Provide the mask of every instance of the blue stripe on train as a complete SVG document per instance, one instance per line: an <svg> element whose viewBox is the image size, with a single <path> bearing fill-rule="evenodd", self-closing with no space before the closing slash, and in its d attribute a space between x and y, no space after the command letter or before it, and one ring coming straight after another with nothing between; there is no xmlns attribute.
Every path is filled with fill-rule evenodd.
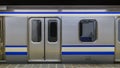
<svg viewBox="0 0 120 68"><path fill-rule="evenodd" d="M120 14L120 12L0 12L0 14Z"/></svg>
<svg viewBox="0 0 120 68"><path fill-rule="evenodd" d="M27 55L27 52L5 52L6 55Z"/></svg>
<svg viewBox="0 0 120 68"><path fill-rule="evenodd" d="M62 52L62 55L114 55L114 52ZM114 47L114 45L62 45L62 47ZM6 55L27 55L27 52L6 52ZM4 46L7 47L27 47L27 45L15 45L17 46L9 45Z"/></svg>
<svg viewBox="0 0 120 68"><path fill-rule="evenodd" d="M114 52L62 52L62 55L114 55Z"/></svg>
<svg viewBox="0 0 120 68"><path fill-rule="evenodd" d="M116 47L113 45L62 45L62 47ZM4 47L27 47L27 45L13 45L15 46L11 45L7 45Z"/></svg>
<svg viewBox="0 0 120 68"><path fill-rule="evenodd" d="M62 47L116 47L113 45L62 45Z"/></svg>
<svg viewBox="0 0 120 68"><path fill-rule="evenodd" d="M62 55L114 55L114 52L62 52ZM27 52L7 52L4 54L9 55L27 55Z"/></svg>
<svg viewBox="0 0 120 68"><path fill-rule="evenodd" d="M27 52L5 52L6 55L27 55ZM15 48L13 47L19 48L23 47L27 48L27 45L7 45L4 47L9 48Z"/></svg>
<svg viewBox="0 0 120 68"><path fill-rule="evenodd" d="M4 47L27 47L27 45L7 45Z"/></svg>

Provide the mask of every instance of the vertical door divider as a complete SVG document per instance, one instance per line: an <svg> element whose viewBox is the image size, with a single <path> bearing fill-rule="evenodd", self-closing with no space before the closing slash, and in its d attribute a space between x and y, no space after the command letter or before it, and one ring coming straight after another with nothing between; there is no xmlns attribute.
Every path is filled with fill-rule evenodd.
<svg viewBox="0 0 120 68"><path fill-rule="evenodd" d="M45 44L46 46L45 41L45 32L46 34L45 30L45 26L46 28L45 23L45 17L44 20L44 32L43 30L44 34L44 60L46 60L46 58L45 51L46 53L45 48L46 47Z"/></svg>

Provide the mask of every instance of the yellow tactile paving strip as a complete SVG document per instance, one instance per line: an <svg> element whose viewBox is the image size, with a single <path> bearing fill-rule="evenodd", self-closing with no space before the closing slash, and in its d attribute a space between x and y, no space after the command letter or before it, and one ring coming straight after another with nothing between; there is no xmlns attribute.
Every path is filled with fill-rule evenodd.
<svg viewBox="0 0 120 68"><path fill-rule="evenodd" d="M120 68L120 64L0 64L0 68Z"/></svg>

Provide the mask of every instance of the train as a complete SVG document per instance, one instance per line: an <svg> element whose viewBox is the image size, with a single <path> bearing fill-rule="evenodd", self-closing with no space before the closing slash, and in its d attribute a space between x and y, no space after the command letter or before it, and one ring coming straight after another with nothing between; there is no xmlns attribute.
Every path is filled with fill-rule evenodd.
<svg viewBox="0 0 120 68"><path fill-rule="evenodd" d="M29 8L30 10L23 9L18 11L8 10L4 10L0 11L0 62L11 63L20 63L39 62L43 62L68 63L109 63L120 62L120 12L101 11L97 9L99 11L93 11L95 10L85 12L83 11L79 11L75 9L64 11L58 10L60 9L52 10L47 8L47 10L41 9L38 10ZM26 7L21 7L24 8ZM18 8L13 8L16 9Z"/></svg>

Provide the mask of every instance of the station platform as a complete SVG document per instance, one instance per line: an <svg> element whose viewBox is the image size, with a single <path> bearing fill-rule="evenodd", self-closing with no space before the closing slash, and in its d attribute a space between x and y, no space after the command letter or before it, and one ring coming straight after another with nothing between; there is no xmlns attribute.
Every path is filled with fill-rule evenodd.
<svg viewBox="0 0 120 68"><path fill-rule="evenodd" d="M120 63L116 63L118 64L0 64L0 68L120 68Z"/></svg>

